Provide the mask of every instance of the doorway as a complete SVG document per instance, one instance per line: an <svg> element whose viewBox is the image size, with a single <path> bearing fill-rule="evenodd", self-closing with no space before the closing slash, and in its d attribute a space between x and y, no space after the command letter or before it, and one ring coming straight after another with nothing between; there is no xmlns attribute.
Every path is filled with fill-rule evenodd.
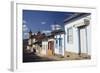
<svg viewBox="0 0 100 73"><path fill-rule="evenodd" d="M82 27L78 27L78 34L79 38L78 36L79 42L79 55L81 55L83 53L88 53L88 50L87 45L88 47L87 40L87 30L86 26L80 26Z"/></svg>
<svg viewBox="0 0 100 73"><path fill-rule="evenodd" d="M48 54L49 56L53 55L54 47L54 41L49 41L48 44Z"/></svg>

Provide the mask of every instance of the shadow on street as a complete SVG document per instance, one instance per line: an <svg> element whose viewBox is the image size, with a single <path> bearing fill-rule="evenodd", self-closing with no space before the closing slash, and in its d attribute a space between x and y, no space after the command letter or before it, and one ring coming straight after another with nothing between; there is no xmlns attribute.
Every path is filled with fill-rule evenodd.
<svg viewBox="0 0 100 73"><path fill-rule="evenodd" d="M50 61L56 61L53 59L51 59L44 57L37 56L36 54L32 53L23 53L23 60L24 64L26 62L37 62Z"/></svg>

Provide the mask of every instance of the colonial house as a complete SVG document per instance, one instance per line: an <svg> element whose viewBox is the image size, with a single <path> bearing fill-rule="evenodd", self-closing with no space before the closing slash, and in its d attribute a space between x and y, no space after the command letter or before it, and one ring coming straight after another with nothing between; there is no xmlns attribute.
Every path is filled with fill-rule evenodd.
<svg viewBox="0 0 100 73"><path fill-rule="evenodd" d="M33 43L36 41L33 42L33 38L31 30L29 32L29 36L27 48L26 50L30 52L33 52L33 47L31 46L33 46L32 42Z"/></svg>
<svg viewBox="0 0 100 73"><path fill-rule="evenodd" d="M38 53L42 55L46 55L51 56L56 54L58 55L65 56L65 52L68 51L66 52L71 52L78 53L80 55L84 53L88 55L90 55L91 54L90 49L91 51L90 47L90 43L91 43L90 39L91 35L90 31L91 25L90 27L91 22L90 24L91 18L91 14L89 13L75 13L75 15L71 16L71 17L64 20L64 30L60 29L60 28L56 30L51 30L53 31L49 34L51 35L47 35L43 33L39 32L36 34L32 34L31 30L29 33L29 37L28 41L27 50L31 51L29 52L34 52Z"/></svg>
<svg viewBox="0 0 100 73"><path fill-rule="evenodd" d="M46 55L50 56L55 55L55 54L64 56L64 52L65 48L64 41L65 35L64 37L65 33L65 32L61 30L55 30L51 32L50 35L46 35L42 33L38 32L37 34L32 35L32 34L31 30L29 33L29 37L28 41L27 50L31 51L29 52L34 52L35 49L35 52L41 54L42 55Z"/></svg>
<svg viewBox="0 0 100 73"><path fill-rule="evenodd" d="M40 53L41 52L42 44L42 39L46 38L45 37L45 34L43 33L38 32L37 34L32 34L32 31L30 29L28 42L27 49L28 51L33 52Z"/></svg>
<svg viewBox="0 0 100 73"><path fill-rule="evenodd" d="M54 48L55 50L54 44L55 38L54 40L54 35L50 34L52 35L48 35L48 44L47 55L51 56L54 55Z"/></svg>
<svg viewBox="0 0 100 73"><path fill-rule="evenodd" d="M43 39L42 42L42 50L41 51L42 55L46 55L50 56L55 55L59 55L64 56L65 47L64 43L65 45L64 41L65 42L64 40L65 36L64 37L65 33L65 32L61 30L54 30L56 31L52 31L51 33L52 34L46 37L48 38Z"/></svg>
<svg viewBox="0 0 100 73"><path fill-rule="evenodd" d="M48 45L48 39L46 38L42 40L42 45L41 54L43 55L47 55Z"/></svg>
<svg viewBox="0 0 100 73"><path fill-rule="evenodd" d="M54 53L59 55L64 56L65 50L65 31L61 29L60 30L56 30L51 33L54 35Z"/></svg>
<svg viewBox="0 0 100 73"><path fill-rule="evenodd" d="M52 34L49 35L45 38L42 40L42 50L41 51L42 55L46 55L50 56L54 55L54 48L55 50L54 44L55 38L54 40L54 35L50 35Z"/></svg>
<svg viewBox="0 0 100 73"><path fill-rule="evenodd" d="M72 15L74 16L70 18L65 20L64 22L65 26L65 34L66 32L65 37L65 43L66 45L65 46L66 50L65 48L66 51L78 53L80 55L83 53L85 53L89 55L91 54L90 51L91 50L90 47L91 40L90 42L91 37L90 39L91 35L90 29L91 25L90 27L91 22L90 24L91 18L91 14L89 13L79 13L74 15Z"/></svg>

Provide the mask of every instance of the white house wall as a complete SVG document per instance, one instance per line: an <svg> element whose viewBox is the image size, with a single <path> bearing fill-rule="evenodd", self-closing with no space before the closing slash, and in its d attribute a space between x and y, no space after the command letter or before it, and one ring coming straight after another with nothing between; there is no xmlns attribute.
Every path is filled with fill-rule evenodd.
<svg viewBox="0 0 100 73"><path fill-rule="evenodd" d="M84 19L87 19L85 18L90 19L90 16L86 16L88 17L84 17L82 18L67 24L65 24L65 34L66 32L65 39L65 47L66 49L65 50L70 52L74 52L78 53L79 51L79 45L78 42L79 44L78 40L79 42L78 37L78 28L74 26L78 24L83 24ZM91 49L90 51L91 48L90 45L91 42L90 39L91 35L90 30L91 27L89 26L92 24L89 24L86 29L87 29L87 43L88 47L87 45L88 49L87 53L90 54ZM73 43L68 43L67 40L67 29L69 28L72 27L73 31ZM84 53L83 49L82 52L83 53Z"/></svg>
<svg viewBox="0 0 100 73"><path fill-rule="evenodd" d="M56 40L55 39L54 44L55 49L54 50L55 54L59 54L59 40L57 45L56 43ZM56 35L55 38L59 38L59 35Z"/></svg>
<svg viewBox="0 0 100 73"><path fill-rule="evenodd" d="M87 48L86 50L87 46L86 41L87 43L86 36L86 32L85 34L86 28L83 29L80 29L80 36L81 42L80 40L81 50L84 54L85 53L87 52Z"/></svg>
<svg viewBox="0 0 100 73"><path fill-rule="evenodd" d="M60 54L64 56L64 50L65 50L65 47L64 47L64 34L56 35L55 38L60 38L61 37L62 38L62 52L59 52L59 48L61 48L59 47L59 40L56 47L56 41L54 41L54 43L55 45L54 46L55 47L54 52L55 54ZM61 36L60 36L61 35Z"/></svg>
<svg viewBox="0 0 100 73"><path fill-rule="evenodd" d="M47 53L48 45L48 41L43 41L42 44L42 48L41 53L42 55L46 55Z"/></svg>
<svg viewBox="0 0 100 73"><path fill-rule="evenodd" d="M32 44L32 40L30 38L28 41L28 45L31 45Z"/></svg>
<svg viewBox="0 0 100 73"><path fill-rule="evenodd" d="M87 27L87 31L88 33L87 33L87 45L89 45L87 46L88 50L87 51L88 54L90 55L91 54L91 25ZM91 22L91 21L90 21ZM91 24L91 23L90 24Z"/></svg>
<svg viewBox="0 0 100 73"><path fill-rule="evenodd" d="M78 33L76 32L78 32L77 28L72 28L73 30L73 43L68 43L67 40L67 28L69 28L73 26L73 24L68 24L68 26L65 26L66 35L65 36L65 50L69 52L74 52L78 53Z"/></svg>

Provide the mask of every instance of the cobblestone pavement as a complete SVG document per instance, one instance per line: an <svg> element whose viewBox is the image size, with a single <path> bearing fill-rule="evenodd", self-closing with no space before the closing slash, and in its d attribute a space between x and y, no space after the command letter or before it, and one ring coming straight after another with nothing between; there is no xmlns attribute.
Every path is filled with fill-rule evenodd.
<svg viewBox="0 0 100 73"><path fill-rule="evenodd" d="M38 54L30 53L24 53L23 56L23 62L42 62L45 61L43 62L48 61L58 61L71 60L80 60L91 59L91 57L89 55L85 54L78 55L78 54L70 52L65 52L65 56L58 55L54 55L50 56Z"/></svg>
<svg viewBox="0 0 100 73"><path fill-rule="evenodd" d="M59 60L57 61L62 60L80 60L91 59L91 56L86 54L83 54L79 55L76 53L69 52L65 52L65 56L55 55L50 56L44 55L37 55L43 57L50 59Z"/></svg>

